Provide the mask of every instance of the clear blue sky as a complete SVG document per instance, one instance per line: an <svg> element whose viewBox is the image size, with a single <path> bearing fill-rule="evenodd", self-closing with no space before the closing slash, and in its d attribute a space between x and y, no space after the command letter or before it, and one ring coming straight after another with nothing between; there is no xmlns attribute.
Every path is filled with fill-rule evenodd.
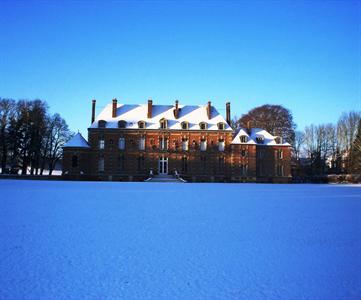
<svg viewBox="0 0 361 300"><path fill-rule="evenodd" d="M98 111L115 97L121 102L132 103L145 103L150 96L156 104L169 104L178 98L182 104L204 104L209 98L223 114L226 99L232 102L232 114L241 115L256 106L267 103L284 105L292 111L299 130L309 123L335 122L342 111L361 110L361 1L198 1L67 1L0 1L0 97L43 99L47 101L52 112L58 112L66 119L72 130L85 133L90 121L91 99L96 97Z"/></svg>

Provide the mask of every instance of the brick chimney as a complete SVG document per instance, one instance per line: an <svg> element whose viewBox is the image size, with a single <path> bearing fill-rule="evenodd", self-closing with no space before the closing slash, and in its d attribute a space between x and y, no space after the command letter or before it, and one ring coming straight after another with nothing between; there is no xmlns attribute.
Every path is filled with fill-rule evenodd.
<svg viewBox="0 0 361 300"><path fill-rule="evenodd" d="M250 120L248 121L247 122L247 132L250 136L251 132L251 128L252 124Z"/></svg>
<svg viewBox="0 0 361 300"><path fill-rule="evenodd" d="M150 98L148 101L148 106L147 117L148 119L152 118L152 101Z"/></svg>
<svg viewBox="0 0 361 300"><path fill-rule="evenodd" d="M179 101L177 100L176 99L175 104L174 115L177 120L179 116Z"/></svg>
<svg viewBox="0 0 361 300"><path fill-rule="evenodd" d="M226 105L226 120L229 125L231 125L231 113L230 102L227 102Z"/></svg>
<svg viewBox="0 0 361 300"><path fill-rule="evenodd" d="M96 101L94 98L92 101L92 112L91 119L91 123L93 123L95 119L95 113Z"/></svg>
<svg viewBox="0 0 361 300"><path fill-rule="evenodd" d="M207 113L208 119L211 119L211 101L208 101L207 108Z"/></svg>
<svg viewBox="0 0 361 300"><path fill-rule="evenodd" d="M112 118L115 118L116 117L117 107L117 100L115 97L112 101Z"/></svg>

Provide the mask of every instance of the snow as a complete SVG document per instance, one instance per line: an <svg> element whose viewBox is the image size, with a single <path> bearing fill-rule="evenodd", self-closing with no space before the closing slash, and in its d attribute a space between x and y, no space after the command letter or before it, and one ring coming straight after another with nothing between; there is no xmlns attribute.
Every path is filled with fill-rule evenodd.
<svg viewBox="0 0 361 300"><path fill-rule="evenodd" d="M257 144L256 138L259 137L263 137L264 139L264 143L263 141L262 145L273 146L277 145L278 146L291 146L288 142L284 142L280 144L276 143L276 136L274 136L265 130L260 128L251 128L251 131L249 135L246 128L241 128L237 133L234 138L232 142L232 144ZM247 139L248 138L246 143L242 143L241 140L241 136L247 136Z"/></svg>
<svg viewBox="0 0 361 300"><path fill-rule="evenodd" d="M63 147L64 148L69 147L86 148L90 148L90 146L88 143L80 133L78 133L68 141Z"/></svg>
<svg viewBox="0 0 361 300"><path fill-rule="evenodd" d="M0 180L0 299L188 299L275 299L279 300L326 299L361 299L361 186L337 185L274 185L252 184L184 184L150 183L82 182Z"/></svg>
<svg viewBox="0 0 361 300"><path fill-rule="evenodd" d="M152 112L152 118L147 118L147 104L134 105L126 104L117 104L116 118L112 118L112 104L108 104L97 117L90 128L97 128L99 119L107 122L106 127L109 128L118 128L118 121L122 120L127 122L126 128L131 129L138 129L138 122L142 121L146 122L146 129L159 129L160 125L160 120L164 118L168 121L168 130L181 130L181 122L185 121L189 122L189 130L200 130L199 124L205 121L208 125L208 130L218 130L217 123L222 123L226 124L225 131L232 131L232 129L226 122L222 116L212 105L211 112L211 119L208 119L206 109L206 105L193 106L187 105L179 105L180 110L178 119L175 118L174 113L174 106L170 105L153 105Z"/></svg>

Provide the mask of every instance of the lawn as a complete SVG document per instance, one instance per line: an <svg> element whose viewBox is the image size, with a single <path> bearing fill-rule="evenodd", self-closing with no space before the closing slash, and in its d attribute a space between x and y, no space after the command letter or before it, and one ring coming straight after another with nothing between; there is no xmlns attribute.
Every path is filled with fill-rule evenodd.
<svg viewBox="0 0 361 300"><path fill-rule="evenodd" d="M343 185L294 185L141 183L37 181L20 180L0 180L0 300L43 299L235 299L319 300L361 299L361 186Z"/></svg>

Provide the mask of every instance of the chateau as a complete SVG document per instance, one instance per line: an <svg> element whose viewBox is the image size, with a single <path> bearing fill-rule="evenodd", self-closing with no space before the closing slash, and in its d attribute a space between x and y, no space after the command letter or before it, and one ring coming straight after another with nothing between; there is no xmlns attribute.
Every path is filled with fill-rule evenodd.
<svg viewBox="0 0 361 300"><path fill-rule="evenodd" d="M63 148L63 177L71 179L125 181L142 181L149 178L150 174L158 175L177 174L188 181L235 182L288 182L291 177L290 163L291 157L291 149L290 144L260 128L243 128L236 132L231 128L230 109L230 103L226 102L226 120L209 102L205 105L182 105L177 101L172 105L155 105L151 99L147 104L132 105L128 104L121 104L115 99L104 108L96 118L95 113L96 100L92 100L92 111L91 124L88 130L88 141L84 139L80 133L74 136Z"/></svg>

